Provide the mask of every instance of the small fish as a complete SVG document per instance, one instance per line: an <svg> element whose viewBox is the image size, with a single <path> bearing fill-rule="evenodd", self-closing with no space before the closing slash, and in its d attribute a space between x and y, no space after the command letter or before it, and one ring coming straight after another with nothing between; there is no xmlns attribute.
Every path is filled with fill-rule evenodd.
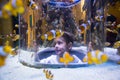
<svg viewBox="0 0 120 80"><path fill-rule="evenodd" d="M48 80L50 75L49 75L47 71L46 76L46 77Z"/></svg>
<svg viewBox="0 0 120 80"><path fill-rule="evenodd" d="M53 78L53 73L52 75L51 71L47 70L44 69L43 72L44 72L47 79L52 80Z"/></svg>
<svg viewBox="0 0 120 80"><path fill-rule="evenodd" d="M87 53L88 58L91 58L92 57L92 53L90 52Z"/></svg>
<svg viewBox="0 0 120 80"><path fill-rule="evenodd" d="M60 37L62 35L61 30L56 30L56 37Z"/></svg>
<svg viewBox="0 0 120 80"><path fill-rule="evenodd" d="M93 62L91 58L88 58L88 64L93 64Z"/></svg>
<svg viewBox="0 0 120 80"><path fill-rule="evenodd" d="M5 64L6 56L1 56L0 54L0 67L4 66Z"/></svg>
<svg viewBox="0 0 120 80"><path fill-rule="evenodd" d="M95 51L96 57L97 57L100 51L101 50L97 50Z"/></svg>
<svg viewBox="0 0 120 80"><path fill-rule="evenodd" d="M5 18L9 18L10 13L11 15L12 7L10 3L7 3L3 6L2 11L2 17Z"/></svg>
<svg viewBox="0 0 120 80"><path fill-rule="evenodd" d="M105 46L110 46L112 44L109 42L105 42Z"/></svg>
<svg viewBox="0 0 120 80"><path fill-rule="evenodd" d="M63 56L64 57L60 57L59 61L65 64L65 65L69 65L67 64L74 61L74 57L72 56L67 52L65 52Z"/></svg>
<svg viewBox="0 0 120 80"><path fill-rule="evenodd" d="M17 53L18 48L16 47L14 50L13 48L10 54L14 56L18 54L18 51Z"/></svg>
<svg viewBox="0 0 120 80"><path fill-rule="evenodd" d="M18 13L21 14L24 12L24 7L22 1L23 0L11 0L7 2L2 8L2 17L5 18L9 18L9 16L14 15L12 16L17 16Z"/></svg>
<svg viewBox="0 0 120 80"><path fill-rule="evenodd" d="M106 62L108 60L108 56L105 54L104 53L101 57L101 61L104 62Z"/></svg>
<svg viewBox="0 0 120 80"><path fill-rule="evenodd" d="M100 64L101 62L102 61L98 61L100 60L96 57L92 57L92 62L95 64Z"/></svg>
<svg viewBox="0 0 120 80"><path fill-rule="evenodd" d="M54 39L54 34L51 32L47 32L48 38L46 38L50 41Z"/></svg>
<svg viewBox="0 0 120 80"><path fill-rule="evenodd" d="M0 47L0 67L4 66L6 61L7 55L3 50L3 47Z"/></svg>
<svg viewBox="0 0 120 80"><path fill-rule="evenodd" d="M33 3L32 2L31 7L33 10L38 9L38 8L37 4Z"/></svg>
<svg viewBox="0 0 120 80"><path fill-rule="evenodd" d="M55 30L57 31L54 30L50 30L52 31L48 31L47 33L41 35L41 39L44 41L45 40L49 40L50 41L57 37L59 37L64 33L60 30Z"/></svg>
<svg viewBox="0 0 120 80"><path fill-rule="evenodd" d="M15 55L17 54L17 48L18 50L17 46L15 49L11 49L13 48L9 45L9 41L6 41L4 48L3 46L3 51L8 54Z"/></svg>
<svg viewBox="0 0 120 80"><path fill-rule="evenodd" d="M88 64L101 64L107 61L108 59L107 55L100 51L100 50L96 50L93 52L89 52L86 54L88 55L83 58L83 62L88 62Z"/></svg>
<svg viewBox="0 0 120 80"><path fill-rule="evenodd" d="M11 0L10 2L13 8L13 12L16 14L17 13L21 14L24 13L24 8L23 1L21 0Z"/></svg>
<svg viewBox="0 0 120 80"><path fill-rule="evenodd" d="M47 34L43 34L42 36L41 34L41 38L43 41L47 39Z"/></svg>
<svg viewBox="0 0 120 80"><path fill-rule="evenodd" d="M48 71L50 75L51 73L52 75L51 71Z"/></svg>
<svg viewBox="0 0 120 80"><path fill-rule="evenodd" d="M49 77L50 80L52 80L54 76L53 75L52 73Z"/></svg>
<svg viewBox="0 0 120 80"><path fill-rule="evenodd" d="M4 46L3 49L4 52L9 54L10 53L12 52L12 47L10 46Z"/></svg>
<svg viewBox="0 0 120 80"><path fill-rule="evenodd" d="M27 0L27 5L31 7L31 9L36 10L34 9L38 9L38 7L36 3L32 0Z"/></svg>
<svg viewBox="0 0 120 80"><path fill-rule="evenodd" d="M20 38L20 34L19 36L18 34L14 36L12 40L15 41L19 39Z"/></svg>
<svg viewBox="0 0 120 80"><path fill-rule="evenodd" d="M46 71L46 69L43 69L44 74Z"/></svg>
<svg viewBox="0 0 120 80"><path fill-rule="evenodd" d="M45 74L48 74L48 70L47 71L46 69Z"/></svg>
<svg viewBox="0 0 120 80"><path fill-rule="evenodd" d="M118 42L115 42L113 46L115 47L113 48L119 48L120 46L120 41L116 41Z"/></svg>

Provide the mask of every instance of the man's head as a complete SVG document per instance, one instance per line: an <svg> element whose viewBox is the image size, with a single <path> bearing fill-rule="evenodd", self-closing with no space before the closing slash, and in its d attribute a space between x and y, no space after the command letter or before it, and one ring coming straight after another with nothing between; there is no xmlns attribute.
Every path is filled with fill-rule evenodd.
<svg viewBox="0 0 120 80"><path fill-rule="evenodd" d="M72 48L72 45L74 40L74 36L71 34L67 32L64 32L61 36L55 39L55 50L58 55L60 55L64 53L65 51L69 52Z"/></svg>

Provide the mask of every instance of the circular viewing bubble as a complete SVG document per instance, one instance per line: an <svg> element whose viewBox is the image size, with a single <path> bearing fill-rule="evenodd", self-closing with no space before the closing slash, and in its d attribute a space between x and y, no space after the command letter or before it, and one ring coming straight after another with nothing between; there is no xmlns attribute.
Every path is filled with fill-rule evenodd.
<svg viewBox="0 0 120 80"><path fill-rule="evenodd" d="M54 7L67 8L72 7L79 3L81 0L60 0L62 1L58 0L51 0L47 3L50 3L48 4Z"/></svg>

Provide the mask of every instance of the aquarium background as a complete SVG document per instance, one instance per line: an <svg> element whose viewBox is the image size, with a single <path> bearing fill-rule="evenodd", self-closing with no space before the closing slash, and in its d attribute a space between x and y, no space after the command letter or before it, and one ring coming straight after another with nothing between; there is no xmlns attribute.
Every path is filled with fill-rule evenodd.
<svg viewBox="0 0 120 80"><path fill-rule="evenodd" d="M108 1L100 0L23 0L10 0L12 1L4 0L5 1L0 0L0 46L5 49L1 49L0 54L0 80L89 80L120 80L120 75L119 77L120 69L120 41L119 43L120 37L120 19L119 15L120 11L120 0L106 0ZM67 66L63 64L61 68L60 65L52 64L43 64L35 62L35 55L40 52L54 48L54 38L61 35L61 31L67 31L74 34L75 40L73 44L73 50L79 51L85 54L92 50L89 47L89 42L93 43L92 47L93 51L99 50L101 52L97 54L105 53L109 58L107 62L99 64L88 64L84 66L79 64L72 64L72 67ZM1 66L2 63L6 63L5 64ZM4 56L1 54L7 54ZM9 52L11 53L6 53L6 51Z"/></svg>

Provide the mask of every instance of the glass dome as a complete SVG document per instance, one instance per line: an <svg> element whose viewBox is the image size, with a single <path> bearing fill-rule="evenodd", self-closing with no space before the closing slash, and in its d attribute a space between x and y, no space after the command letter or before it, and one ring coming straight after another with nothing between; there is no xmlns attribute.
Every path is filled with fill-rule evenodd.
<svg viewBox="0 0 120 80"><path fill-rule="evenodd" d="M119 73L120 73L120 34L120 20L119 16L120 10L118 9L120 6L120 0L8 0L0 0L0 46L0 62L0 80L58 80L93 80L93 75L95 80L116 80L120 79ZM19 26L18 24L17 19L19 19ZM19 16L16 15L19 14Z"/></svg>
<svg viewBox="0 0 120 80"><path fill-rule="evenodd" d="M25 5L25 10L24 14L20 15L19 18L19 30L20 34L19 49L20 50L19 55L19 59L22 64L28 65L34 67L52 67L50 66L57 67L65 67L64 63L65 59L61 59L64 60L63 63L59 64L41 63L40 60L47 58L47 57L55 54L55 43L56 45L55 39L62 35L64 35L64 31L67 32L68 32L74 35L74 41L72 47L72 51L71 49L72 54L75 54L75 56L80 56L86 55L86 53L92 50L97 50L104 51L106 36L102 36L107 34L105 34L104 19L104 8L102 7L99 9L93 9L96 11L93 13L91 12L93 6L90 5L94 3L91 1L90 3L86 1L82 0L73 0L73 2L69 1L71 0L63 1L56 1L52 0L47 2L48 1L39 1L35 0L35 1L30 0L28 5ZM67 67L88 66L88 64L84 63L83 64L75 63L69 63L69 59L68 62L65 62L67 65L68 63ZM61 3L67 4L65 3L70 3L68 6L64 5L64 7ZM67 58L70 57L70 61L72 59L70 55L69 54ZM100 3L99 6L102 6L103 3L101 1L101 5ZM78 58L83 60L83 57L80 57ZM69 38L66 40L68 41L71 39ZM97 63L101 63L100 61ZM80 54L82 53L83 55Z"/></svg>

